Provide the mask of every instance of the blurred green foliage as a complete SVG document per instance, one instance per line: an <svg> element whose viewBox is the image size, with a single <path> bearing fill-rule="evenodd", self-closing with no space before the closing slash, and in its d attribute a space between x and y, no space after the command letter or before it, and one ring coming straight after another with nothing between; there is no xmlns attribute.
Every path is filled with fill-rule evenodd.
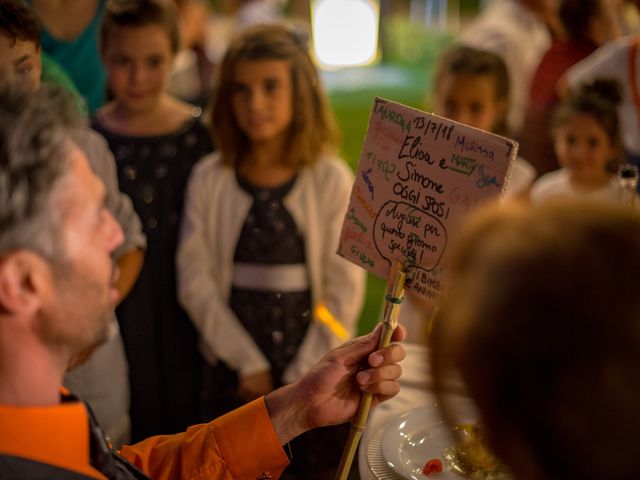
<svg viewBox="0 0 640 480"><path fill-rule="evenodd" d="M424 24L417 22L412 22L401 16L395 16L382 22L381 39L385 63L428 69L433 65L442 49L453 41L454 36L446 31L425 28Z"/></svg>

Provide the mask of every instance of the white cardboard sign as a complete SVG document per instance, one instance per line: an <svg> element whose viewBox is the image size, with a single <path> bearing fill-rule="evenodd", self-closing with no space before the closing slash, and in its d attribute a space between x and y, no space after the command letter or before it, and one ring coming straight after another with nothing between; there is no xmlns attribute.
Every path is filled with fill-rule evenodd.
<svg viewBox="0 0 640 480"><path fill-rule="evenodd" d="M446 265L443 257L464 216L482 202L500 196L517 152L517 142L381 98L375 98L349 204L343 225L338 253L350 261L383 278L387 278L393 261L405 262L407 273L416 268L413 280L406 285L406 290L436 303L444 289Z"/></svg>

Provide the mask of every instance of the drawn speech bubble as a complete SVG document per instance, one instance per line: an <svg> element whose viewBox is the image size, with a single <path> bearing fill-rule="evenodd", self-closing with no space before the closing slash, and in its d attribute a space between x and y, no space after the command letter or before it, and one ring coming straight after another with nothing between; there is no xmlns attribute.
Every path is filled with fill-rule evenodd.
<svg viewBox="0 0 640 480"><path fill-rule="evenodd" d="M413 205L403 202L387 201L380 209L375 219L374 226L374 244L381 257L391 264L391 260L404 260L416 265L425 270L430 271L437 267L443 255L447 242L447 233L446 228L439 219L428 213L417 208Z"/></svg>

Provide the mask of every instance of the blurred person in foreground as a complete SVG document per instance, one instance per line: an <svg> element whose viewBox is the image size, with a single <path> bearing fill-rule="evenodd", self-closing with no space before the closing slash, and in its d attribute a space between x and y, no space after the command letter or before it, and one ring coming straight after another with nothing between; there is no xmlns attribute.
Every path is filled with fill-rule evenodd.
<svg viewBox="0 0 640 480"><path fill-rule="evenodd" d="M404 356L404 349L398 343L376 351L381 328L332 350L298 381L277 390L207 424L192 426L182 434L152 437L140 443L123 447L119 454L111 449L85 405L59 388L68 365L77 357L105 340L114 302L118 295L114 285L118 275L111 254L123 242L123 233L106 206L104 184L92 171L83 152L73 142L70 131L77 122L75 107L67 98L48 89L28 93L13 87L0 86L0 291L0 478L206 478L223 479L277 478L289 462L282 446L300 433L316 427L345 422L355 414L362 390L374 393L375 403L398 393L399 362ZM403 339L404 329L395 334L395 340Z"/></svg>
<svg viewBox="0 0 640 480"><path fill-rule="evenodd" d="M566 201L546 202L535 206L509 205L480 213L468 226L459 243L452 271L452 290L435 324L432 350L435 372L440 380L454 368L459 372L478 407L486 445L512 470L514 480L595 479L621 480L638 478L640 467L636 434L640 428L640 299L636 272L640 271L640 218L634 210L586 202Z"/></svg>

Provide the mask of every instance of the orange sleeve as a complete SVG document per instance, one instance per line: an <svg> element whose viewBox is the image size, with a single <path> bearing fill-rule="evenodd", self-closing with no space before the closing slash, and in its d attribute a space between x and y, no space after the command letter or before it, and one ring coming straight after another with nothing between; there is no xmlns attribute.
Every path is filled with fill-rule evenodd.
<svg viewBox="0 0 640 480"><path fill-rule="evenodd" d="M207 424L196 425L188 428L186 432L174 435L152 437L137 444L123 447L120 454L153 479L173 479L254 480L265 473L277 479L289 462L272 425L264 403L264 399L260 398Z"/></svg>

